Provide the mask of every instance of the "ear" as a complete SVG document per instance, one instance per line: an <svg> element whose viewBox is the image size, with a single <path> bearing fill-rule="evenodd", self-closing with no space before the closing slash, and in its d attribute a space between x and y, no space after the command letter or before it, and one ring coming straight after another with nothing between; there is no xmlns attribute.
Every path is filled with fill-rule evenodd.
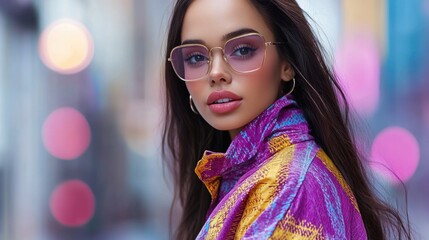
<svg viewBox="0 0 429 240"><path fill-rule="evenodd" d="M291 80L295 77L295 73L293 68L290 63L285 60L283 60L281 64L281 71L280 75L282 80L283 81L287 82Z"/></svg>

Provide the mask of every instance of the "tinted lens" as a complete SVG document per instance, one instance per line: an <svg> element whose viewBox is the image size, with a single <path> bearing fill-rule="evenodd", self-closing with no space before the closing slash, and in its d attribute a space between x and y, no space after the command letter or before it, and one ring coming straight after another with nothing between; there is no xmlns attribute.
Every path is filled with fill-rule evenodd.
<svg viewBox="0 0 429 240"><path fill-rule="evenodd" d="M260 68L263 62L265 53L265 40L261 36L257 35L248 35L250 36L245 36L228 41L225 46L225 57L227 58L230 65L233 69L239 72L243 72L252 71Z"/></svg>
<svg viewBox="0 0 429 240"><path fill-rule="evenodd" d="M195 80L205 76L208 70L208 63L209 59L208 54L208 50L204 46L200 45L186 45L174 49L171 54L171 61L174 69L177 75L181 78L185 80Z"/></svg>

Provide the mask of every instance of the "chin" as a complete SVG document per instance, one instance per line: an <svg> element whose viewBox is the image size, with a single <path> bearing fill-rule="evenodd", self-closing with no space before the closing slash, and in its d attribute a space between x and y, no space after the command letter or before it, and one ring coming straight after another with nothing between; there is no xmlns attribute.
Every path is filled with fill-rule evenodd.
<svg viewBox="0 0 429 240"><path fill-rule="evenodd" d="M228 126L230 125L215 124L211 124L209 123L211 126L217 130L222 131L229 131L233 129L235 129L235 128Z"/></svg>
<svg viewBox="0 0 429 240"><path fill-rule="evenodd" d="M243 128L243 126L247 124L248 123L241 124L237 124L233 121L232 120L227 122L226 121L221 123L222 122L208 122L211 126L217 130L222 131L238 131ZM231 122L234 122L235 124L231 124Z"/></svg>

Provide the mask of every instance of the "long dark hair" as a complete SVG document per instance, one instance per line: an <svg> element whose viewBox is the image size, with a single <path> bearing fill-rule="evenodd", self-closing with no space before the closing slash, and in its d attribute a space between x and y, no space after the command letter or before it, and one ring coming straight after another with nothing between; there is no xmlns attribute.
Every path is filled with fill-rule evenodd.
<svg viewBox="0 0 429 240"><path fill-rule="evenodd" d="M322 48L305 17L304 13L295 0L250 0L264 17L274 34L277 41L289 43L277 48L280 55L293 65L296 75L296 87L293 93L296 100L302 109L318 145L325 151L342 174L355 195L366 230L369 239L388 239L391 233L398 239L411 239L409 228L402 220L398 212L387 205L377 198L372 189L362 163L362 157L358 154L349 121L349 108L344 94L340 87L332 70L327 66L322 52ZM192 112L189 106L189 95L185 83L176 76L170 63L165 60L166 114L163 135L163 154L171 159L170 166L176 181L175 200L179 199L183 209L183 214L176 233L176 239L194 239L204 224L206 214L211 200L208 191L194 172L195 165L206 149L214 151L226 151L231 141L227 132L216 130L205 122L203 118ZM166 50L166 59L173 48L181 43L181 30L185 14L192 0L178 0L173 10L173 14L171 19ZM338 95L345 104L343 111L339 107ZM288 92L288 88L283 91Z"/></svg>

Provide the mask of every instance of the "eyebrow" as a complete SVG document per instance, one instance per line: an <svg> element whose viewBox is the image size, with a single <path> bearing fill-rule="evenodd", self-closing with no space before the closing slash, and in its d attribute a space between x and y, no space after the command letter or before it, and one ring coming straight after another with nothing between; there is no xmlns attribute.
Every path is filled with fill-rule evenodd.
<svg viewBox="0 0 429 240"><path fill-rule="evenodd" d="M222 41L225 42L229 39L245 34L250 33L259 33L255 30L250 28L243 28L226 34L222 36ZM205 45L205 41L197 39L190 39L182 42L182 44L201 44Z"/></svg>

